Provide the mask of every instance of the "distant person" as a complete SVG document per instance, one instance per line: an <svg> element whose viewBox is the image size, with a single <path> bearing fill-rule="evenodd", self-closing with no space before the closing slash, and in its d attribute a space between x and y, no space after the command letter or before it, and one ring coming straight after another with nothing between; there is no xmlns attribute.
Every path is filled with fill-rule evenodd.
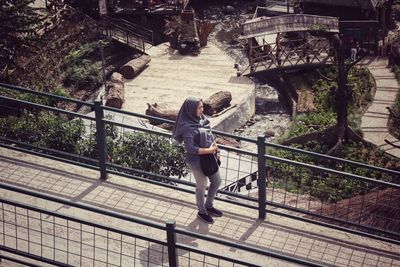
<svg viewBox="0 0 400 267"><path fill-rule="evenodd" d="M188 97L182 105L175 123L172 135L175 140L179 143L183 142L186 152L186 162L191 170L196 181L196 201L198 209L198 217L207 223L213 223L214 221L211 215L218 217L222 216L223 212L217 209L213 205L213 201L221 182L219 171L209 176L210 184L207 194L207 200L205 201L205 191L207 183L207 177L203 172L200 163L200 155L211 154L218 154L219 150L216 144L214 137L211 132L210 122L203 113L203 103L200 98Z"/></svg>
<svg viewBox="0 0 400 267"><path fill-rule="evenodd" d="M357 54L359 46L358 41L357 39L353 39L351 43L351 59L352 61L356 61L357 57Z"/></svg>

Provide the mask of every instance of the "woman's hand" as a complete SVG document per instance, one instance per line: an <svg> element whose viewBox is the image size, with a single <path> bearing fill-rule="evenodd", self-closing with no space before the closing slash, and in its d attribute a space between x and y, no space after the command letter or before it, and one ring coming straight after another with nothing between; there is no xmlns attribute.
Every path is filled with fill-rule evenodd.
<svg viewBox="0 0 400 267"><path fill-rule="evenodd" d="M215 142L208 148L199 148L199 153L200 155L207 154L213 154L217 153L219 149L218 148Z"/></svg>

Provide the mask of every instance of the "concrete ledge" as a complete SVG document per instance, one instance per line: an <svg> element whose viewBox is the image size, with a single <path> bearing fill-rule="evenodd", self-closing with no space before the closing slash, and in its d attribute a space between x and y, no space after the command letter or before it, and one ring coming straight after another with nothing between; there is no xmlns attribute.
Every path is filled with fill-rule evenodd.
<svg viewBox="0 0 400 267"><path fill-rule="evenodd" d="M247 94L248 95L243 98L241 103L239 103L238 107L233 110L233 112L215 124L213 128L220 131L232 133L236 129L246 123L255 113L255 88Z"/></svg>

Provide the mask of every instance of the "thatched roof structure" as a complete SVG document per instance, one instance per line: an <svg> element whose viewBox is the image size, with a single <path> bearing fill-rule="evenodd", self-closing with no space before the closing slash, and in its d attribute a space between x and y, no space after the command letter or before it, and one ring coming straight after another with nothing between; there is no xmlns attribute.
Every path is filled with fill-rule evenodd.
<svg viewBox="0 0 400 267"><path fill-rule="evenodd" d="M384 3L388 1L386 0L301 0L301 3L313 3L327 5L339 6L348 7L359 7L363 9L374 9L378 6L383 4Z"/></svg>
<svg viewBox="0 0 400 267"><path fill-rule="evenodd" d="M308 31L312 31L321 30L327 32L339 33L339 23L338 18L332 17L311 15L305 14L291 14L289 15L285 15L273 17L261 17L246 21L243 25L243 36L240 38L249 38L284 32Z"/></svg>

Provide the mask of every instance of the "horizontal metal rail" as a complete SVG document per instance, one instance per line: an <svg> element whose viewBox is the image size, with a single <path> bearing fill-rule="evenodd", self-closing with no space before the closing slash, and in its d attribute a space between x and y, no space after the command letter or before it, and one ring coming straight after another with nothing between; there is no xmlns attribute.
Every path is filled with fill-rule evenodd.
<svg viewBox="0 0 400 267"><path fill-rule="evenodd" d="M395 170L387 169L370 165L363 163L340 158L335 157L315 152L309 151L269 142L265 142L265 146L284 150L298 153L313 157L318 159L333 160L340 163L343 163L358 167L364 168L376 171L383 172L394 175L399 175L400 177L400 172ZM138 117L145 119L151 120L155 120L173 125L174 121L152 116L131 112L103 106L102 107L106 110L133 116ZM219 131L217 130L213 130L213 133L219 135L247 142L256 144L257 140L252 138L244 137ZM236 152L247 153L244 149ZM106 119L105 122L110 123L114 123ZM120 124L119 126L127 127L125 123L125 125ZM141 130L144 128L136 128ZM256 156L258 154L252 153ZM168 136L165 133L164 136Z"/></svg>
<svg viewBox="0 0 400 267"><path fill-rule="evenodd" d="M123 28L129 29L130 31L135 33L141 36L145 39L144 40L153 45L153 31L150 30L137 24L131 22L124 19L116 18L108 16L104 17L105 20L113 23L118 25Z"/></svg>
<svg viewBox="0 0 400 267"><path fill-rule="evenodd" d="M337 162L348 164L353 166L358 167L364 168L372 170L400 176L400 172L395 170L388 169L374 166L363 163L335 157L328 155L300 149L288 146L267 142L264 144L268 147L276 148L281 149L292 152L294 152L302 154L316 158L326 160L333 160Z"/></svg>
<svg viewBox="0 0 400 267"><path fill-rule="evenodd" d="M58 197L42 193L30 191L16 186L10 185L0 182L0 188L11 191L66 205L113 217L136 223L160 230L167 230L166 225L158 223L128 215L123 214L81 203L74 202ZM230 247L232 247L249 252L256 253L265 256L267 256L286 261L302 264L306 266L322 266L322 265L292 257L261 249L229 241L219 238L201 234L182 229L177 228L173 231L177 233L194 237L203 240ZM118 233L142 239L164 245L167 243L144 236L128 232L124 230L114 227L110 227L103 224L90 222L70 215L64 215L60 214L40 208L25 204L0 198L1 202L12 205L24 208L54 216L107 230L111 230ZM206 251L196 250L202 254L206 253L211 256L219 258L223 258L223 256L217 255ZM183 249L193 249L181 244L176 244Z"/></svg>
<svg viewBox="0 0 400 267"><path fill-rule="evenodd" d="M177 187L176 184L180 184L194 188L195 184L187 181L155 174L114 164L105 157L101 160L97 159L92 159L56 150L44 148L5 138L0 137L0 146L69 163L76 165L102 171L99 166L103 166L105 172L118 175L161 186L194 194L193 190ZM316 165L273 156L262 152L256 153L236 148L221 145L221 148L229 152L236 153L241 156L245 155L251 157L258 158L258 169L263 171L263 166L267 169L269 162L288 164L291 166L301 167L316 173L321 173L332 174L344 179L348 178L355 181L360 181L366 183L369 187L372 183L383 188L400 189L400 185L390 182L378 180L363 176L336 170L322 165ZM329 220L333 223L345 224L351 227L357 227L377 234L392 235L398 237L398 233L394 233L388 229L388 230L370 227L356 220L352 221L345 221L335 215L330 217L304 209L284 204L279 203L279 201L271 201L261 202L264 197L255 198L226 191L219 191L220 194L243 200L249 201L254 204L258 203L262 203L258 209L283 216L289 217L289 215L272 210L268 210L266 206L288 210L306 215L314 216L316 220L320 219ZM286 150L316 158L320 161L323 160L329 160L383 173L400 176L400 172L386 169L352 161L337 158L321 154L266 142L238 136L217 131L212 131L216 134L256 144L260 147L269 147ZM171 138L171 134L168 133L112 121L99 116L98 122L102 127L106 124L160 136ZM75 116L91 120L96 119L88 116L22 100L13 99L8 97L0 96L0 99L13 101L28 105L32 107ZM99 105L100 109L109 111L138 117L146 119L154 119L163 122L173 124L172 121L150 116L129 112ZM321 222L314 220L307 220L310 222L332 228L356 234L360 233L351 229L339 228L328 223L321 224ZM221 198L217 198L226 202L253 209L257 209L257 206ZM391 239L385 239L374 234L362 233L361 235L394 243L398 242ZM304 218L295 216L294 218L304 221ZM260 184L266 184L266 181L259 180ZM323 175L317 179L324 179ZM266 162L259 158L265 158ZM259 193L265 190L259 189ZM250 164L254 164L252 159ZM265 176L265 174L257 176Z"/></svg>
<svg viewBox="0 0 400 267"><path fill-rule="evenodd" d="M393 188L400 189L400 184L397 184L385 181L378 180L353 174L335 170L324 167L309 164L295 161L277 157L268 155L265 155L266 159L271 161L284 163L296 166L304 167L320 172L324 172L338 175L352 178L360 181L369 182L376 184L378 184L384 186L388 186Z"/></svg>
<svg viewBox="0 0 400 267"><path fill-rule="evenodd" d="M25 189L20 187L4 183L5 182L0 182L0 188L11 191L31 196L50 201L82 209L109 216L112 217L125 220L132 222L137 223L154 228L162 230L167 230L164 224L157 223L149 220L144 219L140 219L136 217L119 213L105 209L103 209L87 204L74 202L67 199L47 194Z"/></svg>
<svg viewBox="0 0 400 267"><path fill-rule="evenodd" d="M204 254L206 256L214 256L215 254L192 247L185 244L180 243L176 243L176 248L185 250L200 254ZM231 258L232 257L227 257L222 255L218 255L217 257L218 259L227 261L231 262L235 264L241 264L239 265L249 266L248 262L243 261ZM255 267L260 267L263 265L257 265L251 264L250 266Z"/></svg>
<svg viewBox="0 0 400 267"><path fill-rule="evenodd" d="M103 119L102 121L105 123L129 129L135 130L139 130L146 133L160 135L166 137L171 137L171 134L169 133L157 131L158 130L149 129L142 127L135 126L117 122L111 120Z"/></svg>
<svg viewBox="0 0 400 267"><path fill-rule="evenodd" d="M66 264L58 261L52 260L38 256L33 254L29 254L29 253L14 249L4 246L0 245L0 251L4 251L13 254L27 258L30 258L36 261L38 261L44 263L62 267L73 267L73 265ZM38 265L24 261L1 254L0 255L0 259L4 259L27 266L38 267L42 267L42 265Z"/></svg>
<svg viewBox="0 0 400 267"><path fill-rule="evenodd" d="M95 170L99 170L98 166L98 161L94 160L90 158L80 156L76 156L75 154L68 153L56 150L49 149L36 146L1 137L0 136L0 141L14 144L18 144L20 146L25 146L31 149L26 149L14 145L10 145L0 142L0 147L7 148L26 153L51 159L75 165L82 167L91 169ZM70 159L67 158L72 157L76 159L94 163L92 164L86 164L82 162ZM60 155L62 157L44 153L38 151L44 151ZM37 150L31 150L35 148Z"/></svg>
<svg viewBox="0 0 400 267"><path fill-rule="evenodd" d="M150 238L146 236L129 232L123 229L115 227L111 227L107 225L101 223L84 220L75 216L62 214L48 210L23 203L16 201L12 201L0 198L0 202L2 202L14 206L22 208L31 210L37 212L46 214L50 216L54 216L63 219L79 223L105 230L112 230L113 232L131 237L143 239L143 240L153 242L162 245L166 245L166 242L161 241L157 239ZM71 206L67 200L64 204L70 206ZM158 230L164 230L163 228ZM58 201L53 201L56 202ZM138 223L141 224L143 223Z"/></svg>
<svg viewBox="0 0 400 267"><path fill-rule="evenodd" d="M288 261L306 266L325 266L323 265L304 260L269 251L268 251L242 244L236 243L219 238L207 235L207 236L194 232L178 228L174 230L176 233L185 235L197 238L216 243L223 245L229 246L235 248L258 254Z"/></svg>
<svg viewBox="0 0 400 267"><path fill-rule="evenodd" d="M13 90L21 92L28 93L41 96L53 98L62 101L66 101L87 106L94 107L94 104L90 102L87 102L74 99L56 95L49 93L42 92L29 89L13 85L6 84L2 83L0 83L0 88Z"/></svg>
<svg viewBox="0 0 400 267"><path fill-rule="evenodd" d="M57 108L44 105L40 104L33 103L28 101L20 100L8 97L2 96L0 96L0 99L6 100L8 101L20 103L30 107L37 108L49 111L60 113L64 114L71 115L82 118L95 121L95 118L82 114Z"/></svg>
<svg viewBox="0 0 400 267"><path fill-rule="evenodd" d="M306 217L292 215L272 209L266 208L267 213L270 213L289 218L315 224L326 227L374 239L396 244L400 244L400 240L392 239L365 232L355 230L339 226L332 224L305 218ZM363 225L357 224L339 219L321 215L303 210L297 209L289 206L267 201L266 205L275 208L280 208L288 210L307 215L311 215L318 218L325 219L368 230L378 232L384 234L391 234L396 235L396 233L392 233L375 228L373 228ZM195 194L194 190L177 187L174 185L148 179L125 173L110 170L109 172L113 174L156 185L165 187L187 193ZM257 199L248 197L230 192L226 191L218 190L218 194L225 195L238 199L242 199L250 202L257 203ZM217 196L216 199L227 203L252 209L257 210L257 206L254 206L229 199L223 198ZM175 182L195 187L195 183L190 183L185 181L175 180ZM150 175L152 173L145 173Z"/></svg>
<svg viewBox="0 0 400 267"><path fill-rule="evenodd" d="M145 119L149 119L159 121L163 123L167 123L173 125L174 123L174 121L158 117L146 115L142 114L119 109L106 106L102 106L102 110L103 109L106 111L111 111L116 113L128 115Z"/></svg>

